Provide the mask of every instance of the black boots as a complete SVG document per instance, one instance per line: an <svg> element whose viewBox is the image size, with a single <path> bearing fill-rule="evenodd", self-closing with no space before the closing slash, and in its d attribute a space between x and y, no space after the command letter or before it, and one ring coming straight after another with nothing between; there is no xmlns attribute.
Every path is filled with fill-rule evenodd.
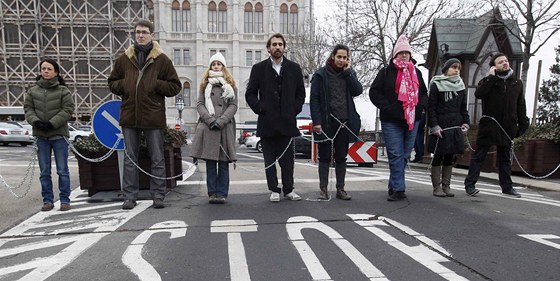
<svg viewBox="0 0 560 281"><path fill-rule="evenodd" d="M351 196L347 194L344 188L345 182L346 166L347 168L346 162L335 163L336 185L337 191L336 198L343 200L351 200ZM329 193L327 188L329 179L329 162L319 162L319 178L320 194L318 198L324 200L330 199Z"/></svg>

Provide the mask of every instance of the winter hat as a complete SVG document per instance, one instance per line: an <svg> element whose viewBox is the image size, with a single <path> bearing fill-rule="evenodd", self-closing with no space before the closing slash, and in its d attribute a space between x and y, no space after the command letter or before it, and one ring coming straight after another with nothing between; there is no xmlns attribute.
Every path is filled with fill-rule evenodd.
<svg viewBox="0 0 560 281"><path fill-rule="evenodd" d="M450 67L454 64L458 63L460 66L461 62L458 59L454 58L450 58L452 59L449 59L443 64L442 69L442 73L445 74Z"/></svg>
<svg viewBox="0 0 560 281"><path fill-rule="evenodd" d="M404 35L400 35L394 47L392 54L392 58L395 58L398 53L401 52L406 51L412 54L412 50L410 45L408 41L408 38Z"/></svg>
<svg viewBox="0 0 560 281"><path fill-rule="evenodd" d="M221 62L224 67L227 67L225 58L224 57L220 52L218 52L212 56L209 61L209 65L210 67L213 61L217 61Z"/></svg>

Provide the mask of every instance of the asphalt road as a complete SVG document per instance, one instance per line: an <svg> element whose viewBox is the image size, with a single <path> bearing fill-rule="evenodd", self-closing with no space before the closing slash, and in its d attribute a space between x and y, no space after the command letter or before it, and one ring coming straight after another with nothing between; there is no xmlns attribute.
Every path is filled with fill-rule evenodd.
<svg viewBox="0 0 560 281"><path fill-rule="evenodd" d="M322 202L316 201L318 186L317 167L307 159L296 159L296 189L304 199L298 202L282 200L278 203L269 203L261 153L241 148L236 170L230 170L231 184L227 205L210 205L206 195L204 162L166 196L166 209L151 209L151 201L143 201L132 211L120 210L121 202L108 201L91 203L87 193L76 189L73 193L73 210L66 212L39 212L40 198L37 178L25 199L15 199L3 186L1 191L2 227L0 238L0 280L307 280L558 280L560 275L560 192L519 188L523 197L518 199L502 196L495 181L482 180L477 186L482 192L476 197L467 197L462 188L463 177L455 176L452 183L456 198L437 198L432 196L429 176L425 169L413 169L407 172L407 202L386 202L388 171L387 164L380 163L371 168L352 167L348 169L346 190L354 197L351 201L334 200ZM0 147L0 174L13 183L23 177L30 148ZM5 218L6 205L18 211ZM76 172L71 171L73 186L77 185ZM23 211L18 205L28 202ZM19 223L6 224L5 220Z"/></svg>

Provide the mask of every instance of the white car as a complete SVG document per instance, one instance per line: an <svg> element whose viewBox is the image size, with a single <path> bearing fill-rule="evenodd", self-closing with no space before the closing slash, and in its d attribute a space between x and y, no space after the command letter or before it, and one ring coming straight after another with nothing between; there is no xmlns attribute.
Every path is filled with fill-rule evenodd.
<svg viewBox="0 0 560 281"><path fill-rule="evenodd" d="M262 148L260 140L260 137L255 136L257 135L252 135L248 137L247 137L245 141L245 146L248 148L256 149L258 151L262 153Z"/></svg>
<svg viewBox="0 0 560 281"><path fill-rule="evenodd" d="M69 124L68 123L69 131L69 136L70 134L69 140L73 142L77 141L85 137L87 137L92 133L90 132L77 129L71 125Z"/></svg>

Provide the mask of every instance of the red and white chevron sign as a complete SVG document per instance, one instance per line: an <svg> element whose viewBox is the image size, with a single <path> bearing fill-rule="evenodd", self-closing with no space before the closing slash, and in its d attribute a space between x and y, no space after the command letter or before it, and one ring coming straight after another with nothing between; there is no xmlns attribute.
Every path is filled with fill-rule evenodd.
<svg viewBox="0 0 560 281"><path fill-rule="evenodd" d="M370 141L363 142L358 141L350 144L349 145L347 163L377 163L377 146L376 142Z"/></svg>

